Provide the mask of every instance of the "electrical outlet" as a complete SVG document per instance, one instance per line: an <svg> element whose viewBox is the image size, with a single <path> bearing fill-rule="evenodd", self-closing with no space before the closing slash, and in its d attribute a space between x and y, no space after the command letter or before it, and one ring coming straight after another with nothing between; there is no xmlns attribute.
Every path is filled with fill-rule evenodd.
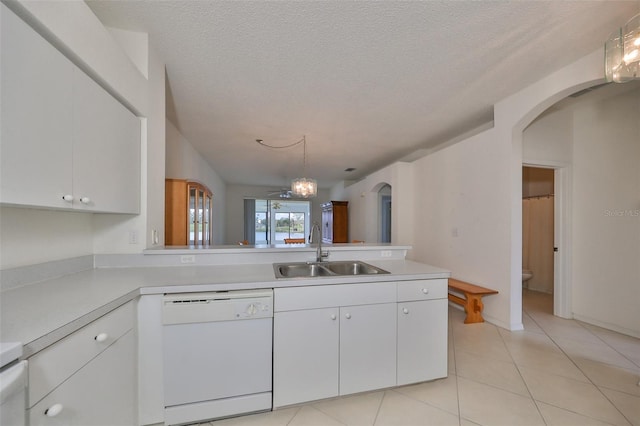
<svg viewBox="0 0 640 426"><path fill-rule="evenodd" d="M195 255L182 255L180 259L181 263L186 264L190 264L195 263Z"/></svg>
<svg viewBox="0 0 640 426"><path fill-rule="evenodd" d="M138 242L138 236L137 231L133 230L129 231L129 244L137 244Z"/></svg>
<svg viewBox="0 0 640 426"><path fill-rule="evenodd" d="M381 257L391 257L392 255L392 251L386 250L385 250L381 252Z"/></svg>

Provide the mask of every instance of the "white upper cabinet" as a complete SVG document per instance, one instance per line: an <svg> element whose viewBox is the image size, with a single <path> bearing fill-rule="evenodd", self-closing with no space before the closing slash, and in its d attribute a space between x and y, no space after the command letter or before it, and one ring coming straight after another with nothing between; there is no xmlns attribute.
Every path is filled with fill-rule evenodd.
<svg viewBox="0 0 640 426"><path fill-rule="evenodd" d="M108 212L139 213L140 185L140 120L81 71L74 72L73 139L74 154L73 169L74 182L73 191L81 209Z"/></svg>
<svg viewBox="0 0 640 426"><path fill-rule="evenodd" d="M4 4L0 4L1 23L0 70L1 120L0 158L1 163L0 200L4 203L18 204L31 206L70 207L61 197L72 194L72 89L72 73L74 65L9 10Z"/></svg>
<svg viewBox="0 0 640 426"><path fill-rule="evenodd" d="M1 8L1 133L0 160L2 168L0 178L0 204L121 213L140 213L140 120L11 11L2 3Z"/></svg>

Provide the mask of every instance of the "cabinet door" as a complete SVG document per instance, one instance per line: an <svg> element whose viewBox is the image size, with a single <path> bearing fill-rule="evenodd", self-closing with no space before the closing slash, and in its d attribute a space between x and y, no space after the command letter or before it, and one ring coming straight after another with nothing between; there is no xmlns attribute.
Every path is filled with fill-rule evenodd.
<svg viewBox="0 0 640 426"><path fill-rule="evenodd" d="M73 375L36 405L29 410L30 426L44 425L86 426L95 425L137 425L137 404L135 335L133 331L129 332L89 363ZM55 413L57 407L62 409L55 416L49 416ZM49 409L49 415L45 414Z"/></svg>
<svg viewBox="0 0 640 426"><path fill-rule="evenodd" d="M278 407L308 401L331 397L338 395L338 381L339 331L338 308L297 311L282 312L274 314L274 373L273 406Z"/></svg>
<svg viewBox="0 0 640 426"><path fill-rule="evenodd" d="M66 208L71 208L72 204L61 199L65 195L72 195L72 76L73 64L4 5L0 4L1 23L0 72L1 119L0 136L0 202L21 205Z"/></svg>
<svg viewBox="0 0 640 426"><path fill-rule="evenodd" d="M432 300L398 303L398 343L397 384L402 385L440 378L447 376L447 299Z"/></svg>
<svg viewBox="0 0 640 426"><path fill-rule="evenodd" d="M76 208L98 212L139 213L140 205L140 121L120 103L80 70L76 69L73 75L73 130L73 147L74 159L73 163L74 191L75 199L82 202L75 204ZM82 203L83 198L88 200Z"/></svg>
<svg viewBox="0 0 640 426"><path fill-rule="evenodd" d="M385 303L387 304L368 305L345 307L340 308L340 391L341 395L394 386L396 382L396 303Z"/></svg>

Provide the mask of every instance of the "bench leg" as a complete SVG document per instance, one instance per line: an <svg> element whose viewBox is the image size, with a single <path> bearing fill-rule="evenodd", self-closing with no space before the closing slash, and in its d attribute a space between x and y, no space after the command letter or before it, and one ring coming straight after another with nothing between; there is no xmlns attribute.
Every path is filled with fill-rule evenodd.
<svg viewBox="0 0 640 426"><path fill-rule="evenodd" d="M480 323L484 322L482 315L482 311L484 306L482 300L482 295L477 295L465 293L466 301L464 306L466 317L464 323L467 324L476 323Z"/></svg>

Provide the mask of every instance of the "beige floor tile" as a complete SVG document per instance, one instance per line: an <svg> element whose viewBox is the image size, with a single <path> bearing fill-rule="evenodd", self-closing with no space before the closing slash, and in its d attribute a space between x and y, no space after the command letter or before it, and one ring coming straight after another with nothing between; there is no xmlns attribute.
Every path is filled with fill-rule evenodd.
<svg viewBox="0 0 640 426"><path fill-rule="evenodd" d="M313 404L313 407L335 419L347 425L373 425L385 392L375 392L355 396L345 397Z"/></svg>
<svg viewBox="0 0 640 426"><path fill-rule="evenodd" d="M540 334L544 334L544 332L533 319L529 314L523 313L523 318L522 316L524 330L528 332L531 332Z"/></svg>
<svg viewBox="0 0 640 426"><path fill-rule="evenodd" d="M587 378L579 368L565 355L561 351L538 350L534 349L528 350L510 350L514 360L517 366L522 367L527 367L538 370L559 375L581 381L588 382Z"/></svg>
<svg viewBox="0 0 640 426"><path fill-rule="evenodd" d="M576 413L544 403L538 401L537 405L545 421L548 426L607 426L611 424L599 420L584 416L580 414Z"/></svg>
<svg viewBox="0 0 640 426"><path fill-rule="evenodd" d="M293 408L279 409L271 412L249 415L216 421L211 422L210 425L215 426L286 426L301 408L295 407Z"/></svg>
<svg viewBox="0 0 640 426"><path fill-rule="evenodd" d="M449 376L448 378L412 385L405 386L395 389L399 393L441 409L458 416L458 403L457 380L456 376Z"/></svg>
<svg viewBox="0 0 640 426"><path fill-rule="evenodd" d="M636 426L640 425L640 397L608 389L602 389L603 392L609 399L622 413L630 423Z"/></svg>
<svg viewBox="0 0 640 426"><path fill-rule="evenodd" d="M460 426L481 426L479 424L463 418L461 418L460 421Z"/></svg>
<svg viewBox="0 0 640 426"><path fill-rule="evenodd" d="M544 333L536 333L525 330L512 332L504 329L499 329L499 332L508 349L512 353L519 350L525 351L534 350L542 350L554 352L562 354L561 350L555 342Z"/></svg>
<svg viewBox="0 0 640 426"><path fill-rule="evenodd" d="M459 425L459 420L457 416L435 407L420 402L394 391L386 391L375 425L378 426L414 426L431 425L454 426Z"/></svg>
<svg viewBox="0 0 640 426"><path fill-rule="evenodd" d="M595 335L575 321L551 316L537 316L536 314L532 314L532 316L538 325L555 341L557 338L568 339L583 341L595 343L601 343L601 340Z"/></svg>
<svg viewBox="0 0 640 426"><path fill-rule="evenodd" d="M315 408L309 405L306 405L301 407L288 424L288 426L343 426L345 424L327 415Z"/></svg>
<svg viewBox="0 0 640 426"><path fill-rule="evenodd" d="M640 378L640 368L631 370L603 363L586 360L579 360L578 366L590 380L598 386L623 392L637 396L640 396L640 386L637 385Z"/></svg>
<svg viewBox="0 0 640 426"><path fill-rule="evenodd" d="M618 425L627 425L628 423L620 413L600 391L595 385L552 374L545 373L539 370L521 367L520 371L534 399L545 403L606 422Z"/></svg>
<svg viewBox="0 0 640 426"><path fill-rule="evenodd" d="M487 385L462 378L458 378L458 385L460 404L460 413L461 417L481 425L504 426L544 425L544 422L533 400L529 398Z"/></svg>
<svg viewBox="0 0 640 426"><path fill-rule="evenodd" d="M528 391L514 363L492 359L461 351L456 351L456 361L458 376L478 382L486 384L528 397L530 396Z"/></svg>
<svg viewBox="0 0 640 426"><path fill-rule="evenodd" d="M463 334L457 332L454 336L454 347L456 352L461 351L474 354L485 357L508 362L512 361L511 357L502 339L499 335L494 326L490 326L494 328L492 333L482 332L486 335L483 339L481 335L474 336L472 332L466 330ZM470 324L466 327L473 327L478 324ZM456 372L460 368L456 362Z"/></svg>
<svg viewBox="0 0 640 426"><path fill-rule="evenodd" d="M582 323L583 326L588 329L620 353L638 366L640 367L640 339L639 339L599 327Z"/></svg>
<svg viewBox="0 0 640 426"><path fill-rule="evenodd" d="M630 369L634 369L637 366L605 343L601 341L599 342L590 342L579 340L560 338L553 339L568 356L578 363L581 360L588 360L595 361Z"/></svg>

